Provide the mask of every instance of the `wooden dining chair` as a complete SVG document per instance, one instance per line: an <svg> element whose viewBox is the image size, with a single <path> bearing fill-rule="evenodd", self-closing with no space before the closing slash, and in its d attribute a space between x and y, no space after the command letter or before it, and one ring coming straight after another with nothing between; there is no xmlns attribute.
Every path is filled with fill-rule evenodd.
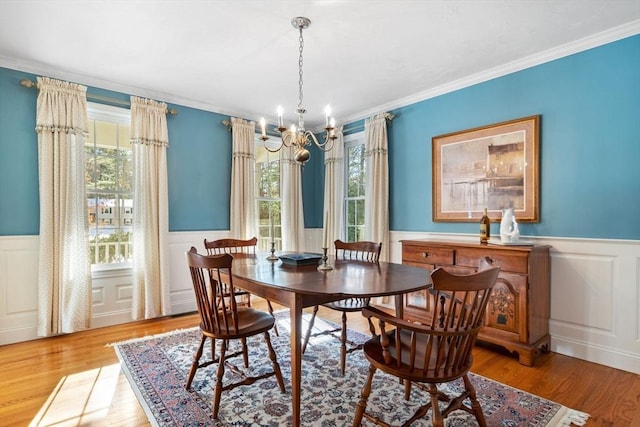
<svg viewBox="0 0 640 427"><path fill-rule="evenodd" d="M319 307L315 305L305 336L302 349L304 354L310 338L322 335L332 335L340 330L341 353L340 356L340 366L342 377L345 373L346 359L347 354L362 348L362 345L359 345L347 339L347 313L352 312L358 312L370 304L370 298L349 298L341 300L323 304L323 306L342 313L341 319L342 323L341 327L311 334ZM378 263L382 244L367 241L351 242L344 242L337 239L334 243L336 259L341 260L351 260Z"/></svg>
<svg viewBox="0 0 640 427"><path fill-rule="evenodd" d="M218 363L213 399L213 418L217 420L222 391L244 385L250 385L256 381L275 375L281 392L285 393L284 381L278 361L270 340L269 332L275 324L274 317L264 311L248 307L238 307L235 297L232 274L232 254L214 255L199 255L193 246L186 255L195 293L200 322L201 339L188 375L186 389L190 390L197 369ZM228 344L230 340L247 338L261 333L266 343L273 370L259 376L249 377L236 370L244 378L236 383L222 384L227 359L240 355L243 351L227 354ZM200 363L206 338L212 339L212 360ZM220 341L220 356L215 358L215 339Z"/></svg>
<svg viewBox="0 0 640 427"><path fill-rule="evenodd" d="M373 377L378 369L401 379L405 385L405 400L409 400L412 383L423 385L430 397L430 401L418 408L412 417L402 425L408 425L427 414L430 408L433 412L433 427L443 427L445 418L453 411L461 409L474 415L479 425L483 427L487 425L474 388L467 375L473 363L472 350L483 321L490 294L500 269L484 265L478 272L467 275L456 275L440 267L431 273L433 287L428 292L427 296L435 308L427 324L414 323L395 317L373 307L364 308L362 313L368 320L377 319L380 330L378 335L372 327L371 332L374 336L364 344L363 351L370 364L367 379L362 389L352 426L359 426L364 416L376 424L385 425L380 417L366 412L367 402L372 390ZM464 390L461 395L453 399L438 390L438 384L450 382L460 378L464 381ZM440 400L450 402L444 411L440 411L438 404ZM463 403L468 397L471 403L470 407Z"/></svg>
<svg viewBox="0 0 640 427"><path fill-rule="evenodd" d="M254 237L246 240L241 239L227 238L219 239L211 241L204 239L204 246L208 254L221 254L228 253L232 255L237 254L246 254L255 255L258 237ZM251 307L251 296L249 292L238 288L236 291L236 296L240 296L244 303ZM273 308L270 301L266 300L269 313L273 316ZM276 324L274 327L274 331L278 337L279 336L279 332Z"/></svg>

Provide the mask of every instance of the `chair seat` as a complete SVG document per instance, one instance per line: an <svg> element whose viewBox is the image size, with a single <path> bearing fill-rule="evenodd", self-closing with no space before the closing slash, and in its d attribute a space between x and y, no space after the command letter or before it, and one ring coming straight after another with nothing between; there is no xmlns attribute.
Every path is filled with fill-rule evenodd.
<svg viewBox="0 0 640 427"><path fill-rule="evenodd" d="M261 333L269 330L274 326L275 318L270 314L261 310L246 307L238 307L237 312L239 326L237 332L231 326L228 333L218 333L204 328L202 324L200 326L204 334L213 338L224 339L233 339ZM231 313L226 313L228 324L232 325ZM222 315L219 316L221 324L223 324Z"/></svg>
<svg viewBox="0 0 640 427"><path fill-rule="evenodd" d="M323 306L334 310L348 312L358 312L369 305L369 298L350 298L341 300L322 304Z"/></svg>
<svg viewBox="0 0 640 427"><path fill-rule="evenodd" d="M428 336L424 334L415 334L415 362L411 364L412 335L409 331L402 329L400 333L401 348L400 354L402 355L400 365L397 364L397 354L396 331L392 330L386 333L389 340L389 353L393 360L389 363L385 362L379 336L373 337L364 344L363 349L365 356L372 365L381 370L410 381L429 383L430 382L446 382L458 378L470 370L473 359L470 351L467 359L454 369L444 372L438 368L442 364L436 364L436 359L442 351L446 355L452 341L442 338L432 340L433 349L428 360L428 369L424 372L425 352ZM439 349L443 342L447 348Z"/></svg>

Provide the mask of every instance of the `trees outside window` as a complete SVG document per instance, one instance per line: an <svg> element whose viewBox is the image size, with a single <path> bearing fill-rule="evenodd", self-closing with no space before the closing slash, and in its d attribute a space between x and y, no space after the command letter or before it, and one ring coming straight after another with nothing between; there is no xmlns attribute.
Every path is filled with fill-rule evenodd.
<svg viewBox="0 0 640 427"><path fill-rule="evenodd" d="M280 166L279 153L272 153L265 149L261 140L257 139L255 151L256 162L255 177L256 182L255 187L257 216L258 244L258 250L266 252L271 249L271 242L275 242L275 250L281 250L282 246L281 221Z"/></svg>
<svg viewBox="0 0 640 427"><path fill-rule="evenodd" d="M348 242L351 242L364 240L365 226L365 205L366 201L365 194L365 178L366 170L365 153L364 132L357 134L350 138L346 138L345 149L345 204L345 235Z"/></svg>

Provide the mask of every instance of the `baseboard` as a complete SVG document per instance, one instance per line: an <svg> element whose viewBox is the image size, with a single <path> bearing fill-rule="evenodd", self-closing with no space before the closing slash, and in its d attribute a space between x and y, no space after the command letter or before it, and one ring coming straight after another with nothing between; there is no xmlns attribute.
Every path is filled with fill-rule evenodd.
<svg viewBox="0 0 640 427"><path fill-rule="evenodd" d="M622 352L612 348L608 348L585 342L581 342L570 338L564 337L552 336L551 341L551 351L561 354L603 365L609 367L640 374L640 355L627 352Z"/></svg>

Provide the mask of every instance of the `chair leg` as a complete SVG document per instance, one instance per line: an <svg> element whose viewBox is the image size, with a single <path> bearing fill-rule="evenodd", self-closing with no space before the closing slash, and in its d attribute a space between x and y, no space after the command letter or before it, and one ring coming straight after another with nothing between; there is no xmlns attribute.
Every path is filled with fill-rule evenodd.
<svg viewBox="0 0 640 427"><path fill-rule="evenodd" d="M199 365L199 361L203 353L203 348L207 337L203 334L201 338L200 344L194 356L193 362L189 372L187 382L185 388L186 390L190 390L191 384Z"/></svg>
<svg viewBox="0 0 640 427"><path fill-rule="evenodd" d="M366 382L362 389L360 399L357 405L352 427L357 427L361 425L361 422L366 410L367 402L371 392L371 388L373 377L377 369L372 365L370 365Z"/></svg>
<svg viewBox="0 0 640 427"><path fill-rule="evenodd" d="M267 299L268 310L271 315L271 316L275 318L274 313L274 311L271 302L268 300ZM277 336L279 336L279 333L277 325L277 321L276 321L273 328L276 335Z"/></svg>
<svg viewBox="0 0 640 427"><path fill-rule="evenodd" d="M223 386L222 380L224 375L225 367L225 357L227 346L227 340L222 340L220 351L220 357L216 377L216 382L214 387L213 406L213 418L218 419L219 408Z"/></svg>
<svg viewBox="0 0 640 427"><path fill-rule="evenodd" d="M405 389L404 398L407 402L408 401L410 400L411 388L412 384L411 381L407 380L404 380L404 387Z"/></svg>
<svg viewBox="0 0 640 427"><path fill-rule="evenodd" d="M318 305L314 306L313 313L309 322L308 328L306 332L302 348L303 355L305 351L310 337L311 333L319 307Z"/></svg>
<svg viewBox="0 0 640 427"><path fill-rule="evenodd" d="M432 422L433 427L444 427L444 423L443 419L442 414L439 408L439 392L437 388L434 384L428 384L428 389L431 399L431 408L433 413L433 417Z"/></svg>
<svg viewBox="0 0 640 427"><path fill-rule="evenodd" d="M245 368L249 368L248 350L246 338L242 338L241 340L243 357L244 366Z"/></svg>
<svg viewBox="0 0 640 427"><path fill-rule="evenodd" d="M347 351L346 340L347 342L347 313L343 311L342 314L342 319L341 342L341 362L340 360L341 375L344 376L345 374L346 357Z"/></svg>
<svg viewBox="0 0 640 427"><path fill-rule="evenodd" d="M468 377L468 375L464 374L463 379L467 393L471 402L471 407L480 427L487 427L487 424L483 414L482 408L476 396L476 391Z"/></svg>
<svg viewBox="0 0 640 427"><path fill-rule="evenodd" d="M268 354L271 361L276 378L280 389L282 393L285 393L285 387L283 377L281 371L280 366L277 360L276 354L273 348L270 340L270 336L268 332L264 332L264 336L268 349Z"/></svg>

